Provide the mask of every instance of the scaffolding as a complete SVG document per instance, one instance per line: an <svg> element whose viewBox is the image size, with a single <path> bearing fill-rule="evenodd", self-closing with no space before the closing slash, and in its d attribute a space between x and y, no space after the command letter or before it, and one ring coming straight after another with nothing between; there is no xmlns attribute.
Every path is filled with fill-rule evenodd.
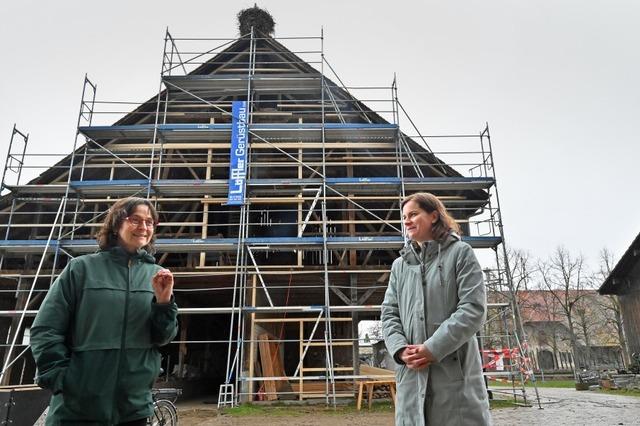
<svg viewBox="0 0 640 426"><path fill-rule="evenodd" d="M27 136L14 130L1 187L11 191L0 199L0 223L6 237L0 241L1 331L6 337L2 384L21 380L12 368L14 352L28 353L28 341L18 345L46 291L70 258L97 250L94 235L110 205L121 196L143 196L154 201L161 218L157 231L158 263L174 271L181 326L179 337L164 351L166 372L182 378L200 375L219 388L222 404L256 400L323 398L331 405L340 397L354 397L354 382L365 377L359 371L358 322L378 318L392 262L404 243L400 204L406 193L429 191L440 197L465 232L463 239L476 249L492 249L496 254L496 271L508 270L497 255L504 242L488 124L478 135L421 135L399 100L395 78L389 86L361 87L344 85L325 56L323 36L277 38L252 32L233 39L175 38L166 30L160 81L157 95L145 102L109 101L96 99L97 86L85 76L74 149L27 184L5 179L8 169L20 174L30 158L26 152ZM241 175L242 201L236 205L229 199L230 173L231 134L242 119L250 140L246 147L246 175ZM11 151L15 134L23 138L25 147L18 157ZM247 107L246 117L233 113L239 101ZM24 356L22 373L32 367ZM408 132L400 130L400 120L406 120ZM501 273L497 275L509 285L510 278ZM508 305L516 316L518 305Z"/></svg>

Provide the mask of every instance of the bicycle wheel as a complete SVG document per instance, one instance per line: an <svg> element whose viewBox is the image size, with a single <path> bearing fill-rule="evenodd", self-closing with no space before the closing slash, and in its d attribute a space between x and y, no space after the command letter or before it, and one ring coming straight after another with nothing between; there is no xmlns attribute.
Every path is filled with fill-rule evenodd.
<svg viewBox="0 0 640 426"><path fill-rule="evenodd" d="M152 426L178 426L178 417L177 410L173 403L167 400L159 400L154 402L154 411L152 415L149 419L148 424Z"/></svg>

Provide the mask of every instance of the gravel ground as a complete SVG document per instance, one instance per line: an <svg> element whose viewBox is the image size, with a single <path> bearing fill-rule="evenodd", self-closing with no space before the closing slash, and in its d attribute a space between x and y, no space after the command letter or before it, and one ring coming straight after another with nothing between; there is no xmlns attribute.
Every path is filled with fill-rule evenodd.
<svg viewBox="0 0 640 426"><path fill-rule="evenodd" d="M578 391L568 388L540 388L539 392L541 397L542 409L537 408L537 404L530 408L506 408L492 411L495 425L565 425L569 426L578 425L640 425L640 397L615 395L586 391ZM528 396L534 396L533 392L528 392Z"/></svg>
<svg viewBox="0 0 640 426"><path fill-rule="evenodd" d="M579 392L573 389L555 388L540 388L542 410L538 408L537 404L532 407L504 408L492 410L494 425L545 425L549 426L560 425L640 425L640 397L605 394L587 391ZM219 415L214 406L199 404L179 404L181 426L203 426L207 425L220 426L298 426L380 426L393 425L393 413L368 412L365 408L362 412L351 412L343 414L324 413L321 407L298 407L298 416L250 416L234 417L226 415ZM532 391L529 396L534 396Z"/></svg>

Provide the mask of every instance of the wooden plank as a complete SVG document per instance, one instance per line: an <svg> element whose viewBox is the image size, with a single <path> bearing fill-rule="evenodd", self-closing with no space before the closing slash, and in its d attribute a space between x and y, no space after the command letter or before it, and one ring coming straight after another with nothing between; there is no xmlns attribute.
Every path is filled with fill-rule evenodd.
<svg viewBox="0 0 640 426"><path fill-rule="evenodd" d="M395 373L391 370L375 367L370 366L366 364L360 364L360 376L369 376L373 379L378 379L383 380L387 377L395 380Z"/></svg>
<svg viewBox="0 0 640 426"><path fill-rule="evenodd" d="M304 347L302 343L304 340L304 321L299 319L299 360L303 360ZM302 393L303 391L304 393L303 371L299 371L299 378L298 389L299 395L299 400L303 400Z"/></svg>
<svg viewBox="0 0 640 426"><path fill-rule="evenodd" d="M301 399L308 398L308 399L315 398L326 398L326 393L312 393L310 394L305 393L301 394ZM336 397L353 398L354 396L354 392L336 392L335 395Z"/></svg>
<svg viewBox="0 0 640 426"><path fill-rule="evenodd" d="M301 392L300 386L296 383L292 384L292 388L294 392L300 392L301 394L318 393L323 393L323 397L326 389L326 385L324 380L320 381L313 381L305 380L304 385L303 392ZM354 386L353 382L343 382L337 381L335 385L336 392L350 392L354 395Z"/></svg>
<svg viewBox="0 0 640 426"><path fill-rule="evenodd" d="M271 352L269 342L269 336L266 332L258 336L261 364L263 377L275 377L271 360ZM263 382L265 393L265 400L277 400L276 387L275 380L264 380Z"/></svg>
<svg viewBox="0 0 640 426"><path fill-rule="evenodd" d="M256 334L255 313L250 313L250 328L249 361L249 378L252 379L255 377L255 366L256 362L255 358L256 354ZM257 277L255 275L252 277L251 296L251 306L256 306L257 281ZM255 389L255 385L252 381L249 383L251 395L250 399L254 398L253 393Z"/></svg>
<svg viewBox="0 0 640 426"><path fill-rule="evenodd" d="M333 342L329 344L329 345L333 347L342 346L352 346L353 344L353 342ZM326 345L325 342L313 342L309 343L309 346L324 346Z"/></svg>
<svg viewBox="0 0 640 426"><path fill-rule="evenodd" d="M304 367L306 368L302 368L302 371L308 372L319 371L325 371L328 369L325 367ZM353 367L334 367L333 370L336 371L353 371Z"/></svg>
<svg viewBox="0 0 640 426"><path fill-rule="evenodd" d="M287 376L282 365L282 361L280 357L279 344L274 342L269 341L269 347L271 355L271 362L273 371L275 377L282 377ZM278 392L286 392L290 386L287 386L289 381L276 381L275 385Z"/></svg>
<svg viewBox="0 0 640 426"><path fill-rule="evenodd" d="M261 363L263 371L263 377L282 377L286 376L279 350L279 343L273 341L274 339L267 333L261 333L258 337L260 352ZM292 392L292 388L288 380L264 380L265 396L267 400L274 400L278 399L278 394L282 393L284 397Z"/></svg>
<svg viewBox="0 0 640 426"><path fill-rule="evenodd" d="M300 318L265 318L255 319L256 323L269 323L273 322L277 323L284 322L316 322L318 317L302 317ZM346 322L351 321L351 318L343 317L330 318L332 322ZM260 268L262 269L262 265Z"/></svg>

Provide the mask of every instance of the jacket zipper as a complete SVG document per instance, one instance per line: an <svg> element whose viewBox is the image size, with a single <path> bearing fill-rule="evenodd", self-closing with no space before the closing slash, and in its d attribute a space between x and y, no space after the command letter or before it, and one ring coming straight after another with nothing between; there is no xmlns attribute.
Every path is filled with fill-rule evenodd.
<svg viewBox="0 0 640 426"><path fill-rule="evenodd" d="M131 278L131 270L134 262L133 259L129 259L127 267L127 284L125 296L125 301L121 343L117 369L116 374L116 381L114 391L114 401L112 421L117 412L117 398L119 394L119 390L118 388L120 381L119 379L121 375L121 369L124 362L126 334L126 330L128 315L128 309ZM119 423L123 419L118 419Z"/></svg>

